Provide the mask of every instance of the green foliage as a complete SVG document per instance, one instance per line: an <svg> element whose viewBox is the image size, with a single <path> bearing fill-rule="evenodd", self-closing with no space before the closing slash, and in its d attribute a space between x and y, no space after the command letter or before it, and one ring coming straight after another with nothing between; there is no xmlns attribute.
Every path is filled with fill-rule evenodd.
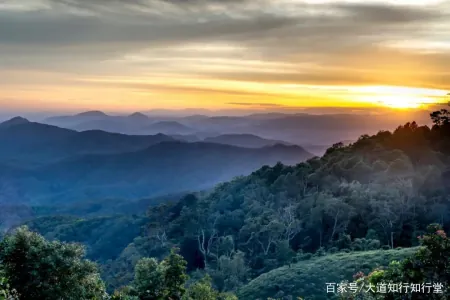
<svg viewBox="0 0 450 300"><path fill-rule="evenodd" d="M173 248L169 256L165 258L162 264L165 269L164 279L167 291L167 297L171 299L180 299L185 292L185 288L184 286L188 278L186 274L186 267L187 263L182 256L177 253L178 249Z"/></svg>
<svg viewBox="0 0 450 300"><path fill-rule="evenodd" d="M165 274L166 270L164 265L158 263L156 259L152 258L143 258L136 264L135 271L135 275L134 286L138 294L140 299L166 299L167 293L167 289L165 279Z"/></svg>
<svg viewBox="0 0 450 300"><path fill-rule="evenodd" d="M182 300L239 300L235 295L228 293L220 293L213 288L211 282L211 278L208 276L206 276L190 286L186 293L182 298Z"/></svg>
<svg viewBox="0 0 450 300"><path fill-rule="evenodd" d="M139 300L139 298L137 292L134 288L129 286L125 286L117 290L111 295L110 300Z"/></svg>
<svg viewBox="0 0 450 300"><path fill-rule="evenodd" d="M375 270L365 277L360 280L369 282L376 286L376 284L382 282L387 283L430 284L443 284L442 293L425 292L421 293L409 293L410 299L419 300L432 299L441 300L450 298L450 289L448 285L450 281L450 240L439 224L433 224L427 227L427 233L422 236L418 236L421 246L414 254L402 261L393 261L385 270L381 269ZM404 295L397 293L389 293L385 295L379 295L373 294L369 296L374 299L399 300L403 299Z"/></svg>
<svg viewBox="0 0 450 300"><path fill-rule="evenodd" d="M96 265L89 261L84 259L84 249L79 245L62 243L57 241L49 242L40 235L29 231L26 227L21 227L12 234L6 236L0 245L0 262L3 266L5 274L9 281L11 287L17 291L21 298L26 299L96 299L104 299L106 295L103 284L98 273Z"/></svg>
<svg viewBox="0 0 450 300"><path fill-rule="evenodd" d="M103 262L109 259L113 259L117 258L122 250L126 248L141 231L141 227L144 223L145 219L137 216L119 216L85 218L81 218L70 216L61 216L41 217L25 223L31 230L39 232L46 238L50 240L58 240L66 242L74 242L81 243L88 245L87 258Z"/></svg>
<svg viewBox="0 0 450 300"><path fill-rule="evenodd" d="M186 261L178 254L176 249L172 249L171 254L160 263L154 258L143 258L136 264L134 286L138 294L140 299L146 300L171 299L180 299L185 292L185 284L188 278L186 274Z"/></svg>
<svg viewBox="0 0 450 300"><path fill-rule="evenodd" d="M0 267L0 300L18 300L18 296L15 290L12 290L9 284L7 278L4 276L1 264Z"/></svg>
<svg viewBox="0 0 450 300"><path fill-rule="evenodd" d="M421 245L415 253L401 261L395 260L390 263L386 268L378 268L374 270L366 276L361 271L355 276L357 287L370 286L377 287L377 285L404 284L415 284L419 286L419 292L412 292L411 287L406 294L405 287L403 287L402 292L391 292L388 290L383 293L378 293L375 288L370 292L362 290L356 293L348 292L343 294L341 299L387 300L397 300L408 299L417 300L434 299L438 300L449 299L450 293L450 289L448 285L450 277L450 240L446 235L441 226L437 224L433 224L427 227L427 233L422 236L418 236ZM433 292L434 284L442 284L442 293ZM429 285L430 288L420 291L422 285Z"/></svg>
<svg viewBox="0 0 450 300"><path fill-rule="evenodd" d="M218 261L214 264L215 268L214 269L212 264L211 267L207 268L206 270L210 275L213 279L215 286L220 290L230 291L234 291L238 288L245 282L249 276L249 269L246 263L245 258L245 254L240 251L236 252L232 252L229 256L223 255L219 257Z"/></svg>
<svg viewBox="0 0 450 300"><path fill-rule="evenodd" d="M343 252L317 257L273 270L267 273L261 275L237 291L237 295L239 299L265 299L269 297L277 298L281 298L289 295L294 297L305 296L309 299L316 300L328 299L326 292L326 283L338 283L345 280L351 280L355 270L360 270L367 273L378 266L387 266L391 261L404 259L414 253L416 249L410 248L411 249L391 250L385 251L381 250L360 252L344 253Z"/></svg>
<svg viewBox="0 0 450 300"><path fill-rule="evenodd" d="M427 234L419 237L422 246L413 257L407 259L403 264L404 277L411 282L419 283L426 282L435 282L450 283L450 240L440 225L436 224L432 224L427 229ZM450 296L450 289L448 293L444 295Z"/></svg>
<svg viewBox="0 0 450 300"><path fill-rule="evenodd" d="M184 300L216 300L218 296L218 292L214 290L211 284L211 279L208 277L204 277L204 278L190 286L186 293L182 298Z"/></svg>

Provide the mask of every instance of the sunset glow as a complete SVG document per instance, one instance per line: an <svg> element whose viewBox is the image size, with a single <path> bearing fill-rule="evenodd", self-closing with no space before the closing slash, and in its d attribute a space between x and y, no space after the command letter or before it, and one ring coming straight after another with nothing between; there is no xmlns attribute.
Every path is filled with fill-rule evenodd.
<svg viewBox="0 0 450 300"><path fill-rule="evenodd" d="M364 1L337 1L270 0L221 2L195 1L180 2L174 1L120 1L92 4L87 1L62 2L54 0L18 1L7 0L0 3L0 90L0 104L3 109L79 110L96 108L114 111L131 111L161 108L255 109L305 107L366 107L371 106L414 109L442 101L450 86L450 45L448 41L450 5L448 1Z"/></svg>

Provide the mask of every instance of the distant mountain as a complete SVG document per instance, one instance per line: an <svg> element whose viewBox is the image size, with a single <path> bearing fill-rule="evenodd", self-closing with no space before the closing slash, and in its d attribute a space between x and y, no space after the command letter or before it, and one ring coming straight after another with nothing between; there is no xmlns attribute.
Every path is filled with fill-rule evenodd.
<svg viewBox="0 0 450 300"><path fill-rule="evenodd" d="M429 113L424 111L412 112L391 112L393 111L376 114L363 113L355 114L350 113L344 114L311 114L305 113L287 114L277 113L257 114L245 116L227 116L203 118L196 118L188 120L183 120L183 123L197 130L205 130L206 127L209 131L221 132L219 134L251 134L274 140L280 140L299 145L309 144L316 145L330 145L343 140L355 140L364 134L374 134L381 130L393 130L400 124L414 120L419 124L429 124Z"/></svg>
<svg viewBox="0 0 450 300"><path fill-rule="evenodd" d="M58 116L45 119L43 123L80 131L93 130L101 130L111 132L126 134L151 134L149 130L147 133L141 129L143 129L151 125L155 120L140 112L136 112L127 116L116 116L108 115L100 111L91 111L69 116ZM151 131L151 132L155 134L160 132Z"/></svg>
<svg viewBox="0 0 450 300"><path fill-rule="evenodd" d="M73 115L57 116L46 118L41 122L51 125L59 126L74 129L73 126L77 126L81 123L96 120L100 120L109 118L110 116L100 111L88 111L77 114ZM101 129L99 128L90 128L93 129Z"/></svg>
<svg viewBox="0 0 450 300"><path fill-rule="evenodd" d="M199 142L203 140L196 135L194 134L190 135L172 134L174 135L170 135L170 136L179 141L188 142Z"/></svg>
<svg viewBox="0 0 450 300"><path fill-rule="evenodd" d="M89 111L81 113L80 113L74 116L77 117L107 117L108 115L101 111Z"/></svg>
<svg viewBox="0 0 450 300"><path fill-rule="evenodd" d="M32 122L26 122L21 118L15 118L0 124L0 157L0 161L16 161L46 163L47 162L82 154L100 154L128 152L140 150L161 142L174 141L174 138L161 134L148 136L142 135L126 135L95 130L79 132L50 125Z"/></svg>
<svg viewBox="0 0 450 300"><path fill-rule="evenodd" d="M22 192L24 198L36 203L56 203L113 197L133 199L186 191L193 191L209 188L220 182L228 180L236 176L248 174L264 165L273 165L279 161L289 164L295 164L313 156L300 147L279 145L257 149L243 148L226 145L206 143L163 142L139 151L115 154L84 155L71 157L65 160L32 169L25 173L21 173L6 175L12 186Z"/></svg>
<svg viewBox="0 0 450 300"><path fill-rule="evenodd" d="M152 116L177 117L182 117L192 115L210 115L213 113L211 110L203 109L196 109L188 108L186 109L177 110L167 109L156 109L145 111L145 114Z"/></svg>
<svg viewBox="0 0 450 300"><path fill-rule="evenodd" d="M226 134L215 137L207 138L204 141L206 142L224 144L230 145L247 148L259 148L268 146L272 146L278 144L287 145L291 144L283 141L265 139L255 135L249 134Z"/></svg>
<svg viewBox="0 0 450 300"><path fill-rule="evenodd" d="M130 133L136 130L136 127L138 127L128 123L133 123L132 119L128 122L121 118L110 117L108 118L97 119L85 121L75 125L68 127L70 128L79 131L96 130L100 130L109 132L120 133Z"/></svg>
<svg viewBox="0 0 450 300"><path fill-rule="evenodd" d="M183 124L176 121L171 117L164 118L156 116L150 117L140 112L136 112L127 116L114 116L108 115L102 112L92 111L70 116L63 116L47 118L43 122L47 124L58 126L79 131L94 130L101 130L111 132L126 134L155 134L159 133L170 134L190 134L196 131Z"/></svg>
<svg viewBox="0 0 450 300"><path fill-rule="evenodd" d="M195 130L187 126L175 121L159 121L141 129L142 134L143 133L161 133L170 135L175 134L190 134L195 132Z"/></svg>
<svg viewBox="0 0 450 300"><path fill-rule="evenodd" d="M137 112L135 113L134 113L128 116L129 119L141 121L148 121L149 119L150 118L146 115L142 113L138 112Z"/></svg>
<svg viewBox="0 0 450 300"><path fill-rule="evenodd" d="M157 110L143 113L138 112L128 116L112 116L96 111L87 112L72 116L58 117L46 119L44 123L80 131L97 129L112 132L127 134L153 134L162 133L168 135L195 135L201 139L220 135L237 134L249 134L263 137L269 140L284 141L291 144L304 145L318 145L311 148L318 153L322 153L330 145L343 140L355 140L364 134L374 134L380 130L393 130L399 124L414 120L419 124L429 124L429 113L424 111L380 111L372 112L363 110L353 113L347 109L347 113L340 113L342 110L332 110L327 114L297 113L261 113L242 116L208 116L208 112L195 110L175 111ZM192 113L193 115L187 117L185 113Z"/></svg>
<svg viewBox="0 0 450 300"><path fill-rule="evenodd" d="M7 128L12 126L26 124L30 121L25 118L21 117L15 117L11 119L0 123L0 128Z"/></svg>

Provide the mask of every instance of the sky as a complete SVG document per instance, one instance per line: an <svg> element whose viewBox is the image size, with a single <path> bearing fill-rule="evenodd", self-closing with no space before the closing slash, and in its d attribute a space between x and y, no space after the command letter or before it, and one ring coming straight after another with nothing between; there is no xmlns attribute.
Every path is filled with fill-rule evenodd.
<svg viewBox="0 0 450 300"><path fill-rule="evenodd" d="M374 0L357 1L297 0L0 0L0 110L59 111L74 111L96 109L112 111L138 111L163 108L168 109L200 108L205 109L250 109L273 110L312 107L367 107L418 108L428 103L449 101L450 85L450 1L426 0L411 1L397 0L388 1Z"/></svg>

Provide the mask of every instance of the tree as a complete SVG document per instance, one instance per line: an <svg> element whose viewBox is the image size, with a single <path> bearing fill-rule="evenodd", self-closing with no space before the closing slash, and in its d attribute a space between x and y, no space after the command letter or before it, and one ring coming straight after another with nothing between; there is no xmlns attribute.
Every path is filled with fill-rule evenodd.
<svg viewBox="0 0 450 300"><path fill-rule="evenodd" d="M434 111L434 112L430 114L430 116L434 124L438 126L441 126L450 124L450 111L449 111L446 109L442 109L438 111Z"/></svg>
<svg viewBox="0 0 450 300"><path fill-rule="evenodd" d="M395 261L391 262L387 269L377 269L366 276L362 275L357 280L358 285L368 286L370 284L375 287L380 283L402 283L422 285L430 285L430 290L419 293L410 291L406 296L405 293L389 293L385 294L365 293L364 298L358 298L354 295L344 295L343 299L371 299L400 300L404 299L419 300L431 299L440 300L449 299L450 293L450 288L448 284L450 281L450 240L439 224L430 224L427 229L428 233L418 237L422 246L415 254L401 262ZM442 293L436 293L432 284L442 284Z"/></svg>
<svg viewBox="0 0 450 300"><path fill-rule="evenodd" d="M207 269L208 273L212 276L215 286L221 291L225 290L228 291L233 291L241 286L246 283L249 271L245 258L245 254L241 251L237 251L232 254L228 256L224 255L220 256L220 257L216 263L216 269Z"/></svg>
<svg viewBox="0 0 450 300"><path fill-rule="evenodd" d="M165 274L164 278L167 290L167 294L169 298L173 300L180 299L185 292L185 284L188 278L186 274L186 267L187 263L182 256L177 253L179 249L173 248L169 256L165 258L162 264L165 269Z"/></svg>
<svg viewBox="0 0 450 300"><path fill-rule="evenodd" d="M236 296L228 293L220 293L215 290L214 289L211 284L211 279L209 276L205 276L204 278L190 286L186 293L182 298L182 300L238 300Z"/></svg>
<svg viewBox="0 0 450 300"><path fill-rule="evenodd" d="M211 284L211 280L209 276L207 276L195 283L188 289L186 294L184 295L182 299L185 300L216 300L218 295L218 292L214 290Z"/></svg>
<svg viewBox="0 0 450 300"><path fill-rule="evenodd" d="M440 225L436 224L431 224L427 229L428 233L418 237L422 246L413 256L404 261L401 268L403 277L408 282L420 283L427 282L442 283L446 285L450 282L450 240ZM450 295L450 288L446 286L443 294L428 299L447 299Z"/></svg>
<svg viewBox="0 0 450 300"><path fill-rule="evenodd" d="M134 288L129 286L125 286L117 290L111 295L110 300L139 300L139 297L137 296L137 292Z"/></svg>
<svg viewBox="0 0 450 300"><path fill-rule="evenodd" d="M351 218L354 214L353 208L340 198L331 197L328 201L325 212L327 216L329 216L332 220L333 225L332 226L332 231L329 240L331 242L335 235L345 231Z"/></svg>
<svg viewBox="0 0 450 300"><path fill-rule="evenodd" d="M143 258L136 264L135 269L135 273L134 286L138 294L140 299L145 300L164 300L167 293L164 276L166 271L164 266L158 263L155 258Z"/></svg>
<svg viewBox="0 0 450 300"><path fill-rule="evenodd" d="M165 300L167 299L176 300L181 298L185 292L185 284L188 278L186 274L186 261L177 252L178 249L175 248L171 250L171 254L167 257L159 264L155 258L143 258L136 264L135 271L135 278L133 283L138 295L141 300Z"/></svg>
<svg viewBox="0 0 450 300"><path fill-rule="evenodd" d="M70 299L105 299L106 295L104 285L100 278L96 264L84 259L85 251L83 247L76 244L64 243L56 241L52 242L45 240L41 235L29 231L27 227L20 227L12 234L8 234L0 244L0 262L3 266L5 275L9 280L10 286L17 291L22 299Z"/></svg>

